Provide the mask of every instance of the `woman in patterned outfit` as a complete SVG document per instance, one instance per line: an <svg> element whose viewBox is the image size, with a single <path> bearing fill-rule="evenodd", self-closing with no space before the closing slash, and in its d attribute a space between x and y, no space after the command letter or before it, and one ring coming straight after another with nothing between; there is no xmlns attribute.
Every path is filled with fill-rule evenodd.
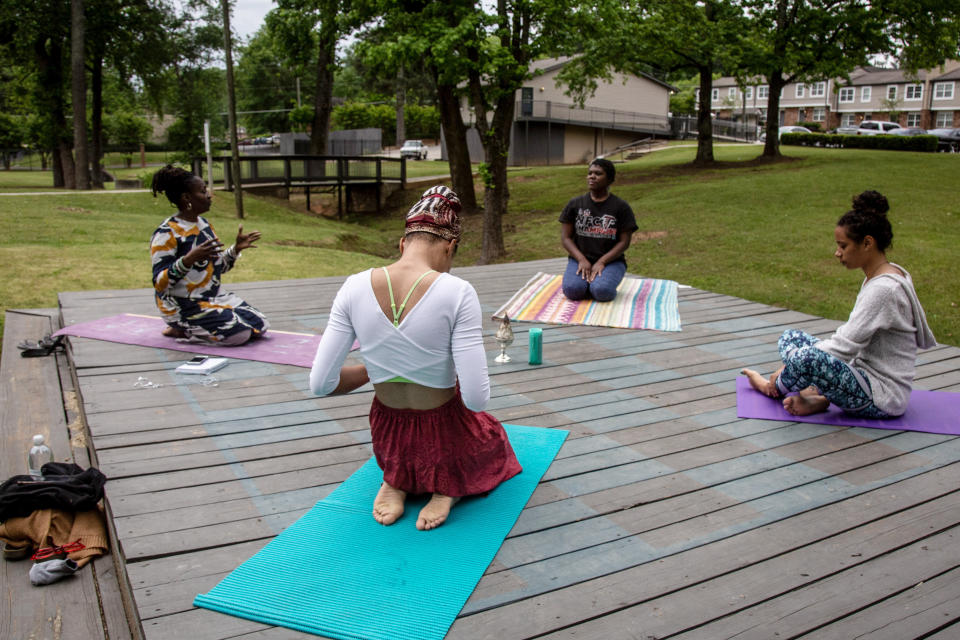
<svg viewBox="0 0 960 640"><path fill-rule="evenodd" d="M244 235L241 224L234 245L225 250L210 224L202 215L210 209L212 199L202 179L183 169L168 165L154 175L152 189L154 197L161 191L179 211L164 221L153 233L151 244L152 269L156 303L167 325L163 334L183 341L213 343L235 347L263 334L270 325L264 315L235 294L220 291L220 276L232 268L244 249L252 248L261 235L258 230Z"/></svg>
<svg viewBox="0 0 960 640"><path fill-rule="evenodd" d="M750 369L742 370L754 388L771 397L781 397L793 390L800 394L783 398L783 407L792 415L805 415L825 411L831 402L850 414L868 418L890 418L904 414L911 394L917 350L932 348L936 343L916 294L910 274L902 267L888 261L885 252L892 242L892 229L886 214L889 208L886 198L875 191L867 191L854 198L853 208L840 218L835 229L836 256L847 269L862 268L865 277L850 317L830 338L822 341L799 330L789 329L779 339L779 352L784 365L768 379Z"/></svg>

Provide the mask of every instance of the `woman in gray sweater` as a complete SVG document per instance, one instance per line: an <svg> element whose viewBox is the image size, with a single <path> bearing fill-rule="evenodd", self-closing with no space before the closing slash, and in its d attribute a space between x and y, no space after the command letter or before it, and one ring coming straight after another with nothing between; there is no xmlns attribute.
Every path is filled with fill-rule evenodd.
<svg viewBox="0 0 960 640"><path fill-rule="evenodd" d="M784 397L783 406L792 415L805 415L825 411L831 402L850 414L870 418L887 418L903 415L910 397L917 350L932 348L936 343L916 294L910 274L903 268L887 260L885 252L892 242L892 229L886 214L889 208L886 198L876 191L866 191L853 199L853 208L840 218L835 229L836 256L847 269L862 269L865 277L849 319L828 339L820 340L800 330L786 330L777 343L783 366L768 378L750 369L741 370L754 388L771 397L778 398L797 390L799 395Z"/></svg>

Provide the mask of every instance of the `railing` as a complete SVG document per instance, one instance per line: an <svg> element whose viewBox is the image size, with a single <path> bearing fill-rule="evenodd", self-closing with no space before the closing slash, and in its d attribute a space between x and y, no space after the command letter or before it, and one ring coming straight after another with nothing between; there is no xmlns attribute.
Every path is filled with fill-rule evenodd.
<svg viewBox="0 0 960 640"><path fill-rule="evenodd" d="M405 159L363 156L339 156L272 155L268 156L240 156L240 186L281 184L287 187L337 186L346 184L396 182L403 184L406 179L406 166ZM231 158L227 156L214 157L211 169L214 184L224 184L228 190L232 190L236 183L232 174ZM207 179L206 158L195 156L192 160L193 172Z"/></svg>
<svg viewBox="0 0 960 640"><path fill-rule="evenodd" d="M725 120L713 118L712 123L712 130L714 138L751 142L757 140L759 134L755 123ZM696 137L698 132L698 120L696 116L676 116L671 118L673 134L676 138Z"/></svg>
<svg viewBox="0 0 960 640"><path fill-rule="evenodd" d="M559 103L551 101L529 101L519 100L516 106L517 121L535 120L567 123L613 129L665 134L670 133L671 129L670 119L666 116L592 107L582 107L572 104Z"/></svg>

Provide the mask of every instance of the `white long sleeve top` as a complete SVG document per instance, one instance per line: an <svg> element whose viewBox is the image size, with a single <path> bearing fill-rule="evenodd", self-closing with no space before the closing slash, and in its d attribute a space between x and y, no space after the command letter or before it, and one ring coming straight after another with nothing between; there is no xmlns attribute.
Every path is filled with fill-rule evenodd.
<svg viewBox="0 0 960 640"><path fill-rule="evenodd" d="M310 374L310 388L317 395L328 395L338 386L341 366L356 338L371 382L375 384L401 376L415 383L434 388L452 388L459 381L464 404L472 411L482 411L491 397L485 352L482 340L481 308L476 292L468 282L447 273L440 274L417 303L408 310L398 327L384 314L376 298L371 281L372 269L349 276L334 299L328 324L322 335Z"/></svg>
<svg viewBox="0 0 960 640"><path fill-rule="evenodd" d="M848 320L830 338L816 343L815 347L867 372L872 390L874 404L885 413L895 416L902 415L906 409L912 389L917 349L931 349L936 343L916 294L911 277L907 271L898 265L890 263L905 275L881 274L864 281Z"/></svg>

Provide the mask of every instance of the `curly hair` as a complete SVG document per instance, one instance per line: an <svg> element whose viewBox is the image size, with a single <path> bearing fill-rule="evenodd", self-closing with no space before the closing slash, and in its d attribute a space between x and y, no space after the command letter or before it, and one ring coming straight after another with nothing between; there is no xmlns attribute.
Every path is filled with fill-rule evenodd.
<svg viewBox="0 0 960 640"><path fill-rule="evenodd" d="M893 234L891 225L887 217L889 205L886 197L876 191L867 190L853 198L853 209L843 214L837 222L837 226L844 227L847 237L859 244L867 236L873 237L879 250L883 252L892 245Z"/></svg>
<svg viewBox="0 0 960 640"><path fill-rule="evenodd" d="M190 184L192 180L198 178L195 174L182 168L173 166L169 164L155 172L152 181L152 193L155 198L159 192L164 193L169 201L176 206L179 206L181 197L190 191Z"/></svg>

